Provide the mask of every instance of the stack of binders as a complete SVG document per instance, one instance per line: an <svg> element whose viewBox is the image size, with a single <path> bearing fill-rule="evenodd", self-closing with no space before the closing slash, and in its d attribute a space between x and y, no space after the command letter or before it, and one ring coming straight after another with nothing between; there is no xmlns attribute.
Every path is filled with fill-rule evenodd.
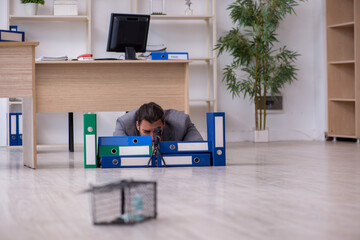
<svg viewBox="0 0 360 240"><path fill-rule="evenodd" d="M182 142L159 142L159 149L163 157L166 166L171 167L201 166L211 166L211 144L207 141L186 141ZM164 163L161 161L157 161L157 167L165 167Z"/></svg>
<svg viewBox="0 0 360 240"><path fill-rule="evenodd" d="M21 146L22 144L22 131L23 133L22 126L22 113L9 113L9 145L12 146Z"/></svg>
<svg viewBox="0 0 360 240"><path fill-rule="evenodd" d="M225 143L225 114L223 113L207 113L207 127L208 141L185 141L177 142L173 141L165 142L159 142L159 150L156 156L152 154L152 138L143 136L123 137L99 137L98 142L98 165L102 168L115 168L138 167L183 167L190 166L194 167L199 166L226 166ZM89 126L96 126L96 118L93 118L92 124L84 125L85 132ZM92 149L95 143L93 139L91 142ZM97 151L92 151L93 155ZM85 145L89 143L85 141ZM86 146L85 149L89 148ZM162 157L164 161L160 158Z"/></svg>
<svg viewBox="0 0 360 240"><path fill-rule="evenodd" d="M99 137L98 145L99 147L99 156L102 169L103 168L135 167L147 167L149 160L152 155L152 138L149 136L136 136L132 137L118 136L112 137ZM154 162L150 161L150 166L152 166Z"/></svg>
<svg viewBox="0 0 360 240"><path fill-rule="evenodd" d="M181 167L188 166L226 166L225 145L225 113L222 112L218 113L207 113L207 129L208 141L193 141L171 142L159 142L160 147L159 149L163 156L166 166L170 167L175 166ZM157 161L157 167L165 167L162 161Z"/></svg>

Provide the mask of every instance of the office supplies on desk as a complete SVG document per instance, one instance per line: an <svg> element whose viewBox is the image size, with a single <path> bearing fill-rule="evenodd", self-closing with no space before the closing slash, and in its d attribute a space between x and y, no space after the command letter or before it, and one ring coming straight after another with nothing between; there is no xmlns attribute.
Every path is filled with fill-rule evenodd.
<svg viewBox="0 0 360 240"><path fill-rule="evenodd" d="M95 58L94 60L98 61L98 60L102 61L100 60L122 60L118 58Z"/></svg>
<svg viewBox="0 0 360 240"><path fill-rule="evenodd" d="M152 55L152 60L188 60L189 58L189 56L187 52L154 52L150 55Z"/></svg>
<svg viewBox="0 0 360 240"><path fill-rule="evenodd" d="M165 44L152 45L150 44L146 46L146 51L149 52L164 52L167 48Z"/></svg>
<svg viewBox="0 0 360 240"><path fill-rule="evenodd" d="M226 165L225 142L225 113L223 112L213 112L211 113L207 113L207 137L209 142L210 142L212 150L212 156L213 166L224 166Z"/></svg>
<svg viewBox="0 0 360 240"><path fill-rule="evenodd" d="M96 159L97 155L97 131L96 114L84 114L84 167L87 168L95 168L97 167L97 163Z"/></svg>
<svg viewBox="0 0 360 240"><path fill-rule="evenodd" d="M9 41L20 42L24 42L25 40L25 33L21 31L4 30L0 30L0 41Z"/></svg>
<svg viewBox="0 0 360 240"><path fill-rule="evenodd" d="M66 56L53 57L45 56L41 56L41 57L36 59L36 61L64 61L68 60L68 57Z"/></svg>
<svg viewBox="0 0 360 240"><path fill-rule="evenodd" d="M77 60L82 61L93 60L92 56L93 58L93 55L91 54L81 54L83 55L79 55L77 58Z"/></svg>

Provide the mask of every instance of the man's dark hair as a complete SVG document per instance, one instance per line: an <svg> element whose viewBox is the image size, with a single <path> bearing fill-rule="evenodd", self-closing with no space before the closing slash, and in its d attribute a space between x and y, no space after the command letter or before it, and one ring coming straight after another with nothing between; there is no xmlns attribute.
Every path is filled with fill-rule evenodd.
<svg viewBox="0 0 360 240"><path fill-rule="evenodd" d="M144 104L143 104L138 110L136 113L136 121L140 124L142 120L145 120L151 123L153 123L159 120L161 120L164 124L164 110L157 104L153 102L148 103Z"/></svg>

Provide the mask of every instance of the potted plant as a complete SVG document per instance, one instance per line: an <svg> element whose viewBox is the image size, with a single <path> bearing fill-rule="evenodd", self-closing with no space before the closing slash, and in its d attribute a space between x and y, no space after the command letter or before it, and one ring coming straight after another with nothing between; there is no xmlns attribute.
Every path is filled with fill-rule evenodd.
<svg viewBox="0 0 360 240"><path fill-rule="evenodd" d="M284 19L287 14L295 14L293 7L297 6L299 1L293 0L237 0L228 6L232 21L235 26L223 36L219 38L215 48L219 51L218 55L229 52L233 58L231 64L225 66L223 76L223 80L226 84L233 98L243 96L244 98L249 97L255 108L255 125L254 142L268 142L268 131L266 127L266 97L269 93L272 97L280 93L281 88L286 84L296 80L297 72L295 65L296 57L300 55L297 52L288 50L286 46L275 49L274 43L278 42L276 30L280 22ZM247 77L240 77L241 73Z"/></svg>
<svg viewBox="0 0 360 240"><path fill-rule="evenodd" d="M38 5L39 4L40 4L44 5L45 1L43 0L21 0L21 3L24 4L25 4L25 11L27 15L37 15Z"/></svg>

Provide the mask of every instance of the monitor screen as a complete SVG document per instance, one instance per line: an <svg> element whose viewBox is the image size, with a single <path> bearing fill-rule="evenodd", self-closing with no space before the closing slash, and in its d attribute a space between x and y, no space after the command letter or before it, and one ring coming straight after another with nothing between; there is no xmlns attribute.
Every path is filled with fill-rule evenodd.
<svg viewBox="0 0 360 240"><path fill-rule="evenodd" d="M150 20L150 15L126 14L112 13L111 15L109 33L108 38L107 51L116 52L125 52L125 59L136 59L136 52L145 52L146 50L147 39Z"/></svg>

